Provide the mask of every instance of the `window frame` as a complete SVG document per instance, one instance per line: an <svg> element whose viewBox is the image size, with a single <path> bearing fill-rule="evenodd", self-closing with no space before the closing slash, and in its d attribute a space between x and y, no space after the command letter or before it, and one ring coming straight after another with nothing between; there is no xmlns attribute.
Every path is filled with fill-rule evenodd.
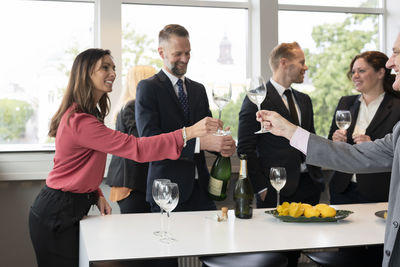
<svg viewBox="0 0 400 267"><path fill-rule="evenodd" d="M400 7L395 0L382 0L382 8L367 8L293 5L279 4L277 0L251 0L247 2L180 0L92 0L51 0L55 2L90 2L95 3L95 22L94 29L95 47L109 48L113 53L117 69L121 70L122 66L121 53L121 4L172 5L178 6L205 7L242 8L248 9L248 32L247 55L247 74L261 74L269 78L271 74L268 65L268 59L269 51L278 43L278 14L279 10L325 12L366 13L382 15L381 40L381 47L384 52L391 54L391 46L398 33L398 26L396 18L400 15ZM53 165L54 150L46 149L48 151L14 151L0 152L0 181L45 180ZM121 81L117 81L114 85L114 93L110 95L111 103L116 103L118 95L122 88ZM109 117L106 121L107 126L112 126ZM237 158L235 154L233 164L234 166ZM233 172L238 170L234 167ZM28 1L38 1L36 0L24 0Z"/></svg>

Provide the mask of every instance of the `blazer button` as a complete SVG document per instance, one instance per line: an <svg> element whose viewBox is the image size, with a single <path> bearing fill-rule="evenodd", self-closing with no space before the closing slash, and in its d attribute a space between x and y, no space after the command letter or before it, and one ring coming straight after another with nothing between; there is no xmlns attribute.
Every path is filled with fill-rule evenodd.
<svg viewBox="0 0 400 267"><path fill-rule="evenodd" d="M399 227L399 223L396 221L394 221L393 224L394 228L398 228Z"/></svg>
<svg viewBox="0 0 400 267"><path fill-rule="evenodd" d="M390 256L391 253L390 250L386 250L385 252L386 256Z"/></svg>

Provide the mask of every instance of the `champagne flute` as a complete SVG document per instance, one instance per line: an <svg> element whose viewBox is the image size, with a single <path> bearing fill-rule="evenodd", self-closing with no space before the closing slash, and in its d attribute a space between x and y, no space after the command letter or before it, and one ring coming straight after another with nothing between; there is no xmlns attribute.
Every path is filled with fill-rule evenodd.
<svg viewBox="0 0 400 267"><path fill-rule="evenodd" d="M176 207L179 201L179 189L177 184L175 183L167 183L163 185L162 190L160 190L160 203L163 209L166 211L167 215L167 230L160 240L162 242L167 243L171 243L177 240L171 236L169 229L170 231L170 221L169 216L170 218L171 213Z"/></svg>
<svg viewBox="0 0 400 267"><path fill-rule="evenodd" d="M229 102L231 100L232 92L232 88L231 83L227 82L215 82L212 88L212 95L214 103L217 105L219 113L219 120L221 120L221 116L222 110ZM216 133L213 135L219 136L223 136L228 134L227 132L222 129L218 129Z"/></svg>
<svg viewBox="0 0 400 267"><path fill-rule="evenodd" d="M350 127L351 123L351 115L350 111L346 110L337 110L336 112L335 119L337 127L342 130L346 130Z"/></svg>
<svg viewBox="0 0 400 267"><path fill-rule="evenodd" d="M261 109L261 105L264 100L265 100L267 92L265 81L261 76L251 78L247 79L246 84L246 94L250 101L257 105L259 112ZM267 133L268 132L264 127L262 123L263 122L260 122L261 128L259 131L255 132L255 134Z"/></svg>
<svg viewBox="0 0 400 267"><path fill-rule="evenodd" d="M157 236L161 236L163 235L165 231L163 229L163 209L161 208L159 196L160 187L164 184L170 182L172 182L168 179L155 179L154 181L153 179L152 190L152 196L156 204L160 207L161 221L161 230L158 230L152 233Z"/></svg>
<svg viewBox="0 0 400 267"><path fill-rule="evenodd" d="M286 182L286 169L283 167L271 167L270 172L269 178L272 185L276 190L277 192L277 206L279 205L280 201L280 190L285 186Z"/></svg>

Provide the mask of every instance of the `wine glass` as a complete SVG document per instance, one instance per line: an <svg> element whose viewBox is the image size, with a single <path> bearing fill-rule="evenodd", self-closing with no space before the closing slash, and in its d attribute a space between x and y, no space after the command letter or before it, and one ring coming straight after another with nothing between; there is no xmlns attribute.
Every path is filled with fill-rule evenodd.
<svg viewBox="0 0 400 267"><path fill-rule="evenodd" d="M159 196L160 202L161 207L166 211L167 215L167 230L160 240L162 242L166 243L170 243L176 241L173 237L172 239L170 232L169 234L170 224L170 220L169 218L171 214L172 210L174 210L177 205L179 201L179 189L177 184L175 183L165 183L161 188Z"/></svg>
<svg viewBox="0 0 400 267"><path fill-rule="evenodd" d="M251 78L247 79L246 84L246 94L250 101L257 105L259 111L260 109L261 111L261 104L264 100L266 96L267 92L265 81L261 76ZM260 121L261 127L262 128L258 131L254 133L256 134L266 133L268 132L264 127L262 123Z"/></svg>
<svg viewBox="0 0 400 267"><path fill-rule="evenodd" d="M222 110L229 102L231 100L232 92L232 88L231 83L227 82L215 82L212 88L212 95L214 103L217 105L219 113L219 120L221 120L221 116ZM222 129L218 129L216 133L213 135L219 136L223 136L228 134L227 132Z"/></svg>
<svg viewBox="0 0 400 267"><path fill-rule="evenodd" d="M277 192L277 206L279 205L280 201L280 190L285 186L286 182L286 171L284 167L271 167L270 172L269 178L272 185L276 190Z"/></svg>
<svg viewBox="0 0 400 267"><path fill-rule="evenodd" d="M350 111L346 110L337 110L336 112L335 119L337 127L342 130L346 130L350 127L351 123L351 115Z"/></svg>
<svg viewBox="0 0 400 267"><path fill-rule="evenodd" d="M172 182L168 179L155 179L154 181L153 179L152 190L152 196L156 204L160 207L161 221L161 230L159 230L152 233L157 236L161 236L163 235L165 231L163 229L163 219L162 214L163 216L163 210L160 204L159 194L160 188L163 184L170 182Z"/></svg>

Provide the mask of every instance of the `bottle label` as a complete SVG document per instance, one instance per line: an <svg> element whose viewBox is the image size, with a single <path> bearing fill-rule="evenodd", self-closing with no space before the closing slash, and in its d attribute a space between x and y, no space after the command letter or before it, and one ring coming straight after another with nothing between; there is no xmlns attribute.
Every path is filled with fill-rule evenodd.
<svg viewBox="0 0 400 267"><path fill-rule="evenodd" d="M222 191L223 181L221 180L219 180L211 176L210 175L209 187L208 185L208 190L210 194L216 196L220 196Z"/></svg>

